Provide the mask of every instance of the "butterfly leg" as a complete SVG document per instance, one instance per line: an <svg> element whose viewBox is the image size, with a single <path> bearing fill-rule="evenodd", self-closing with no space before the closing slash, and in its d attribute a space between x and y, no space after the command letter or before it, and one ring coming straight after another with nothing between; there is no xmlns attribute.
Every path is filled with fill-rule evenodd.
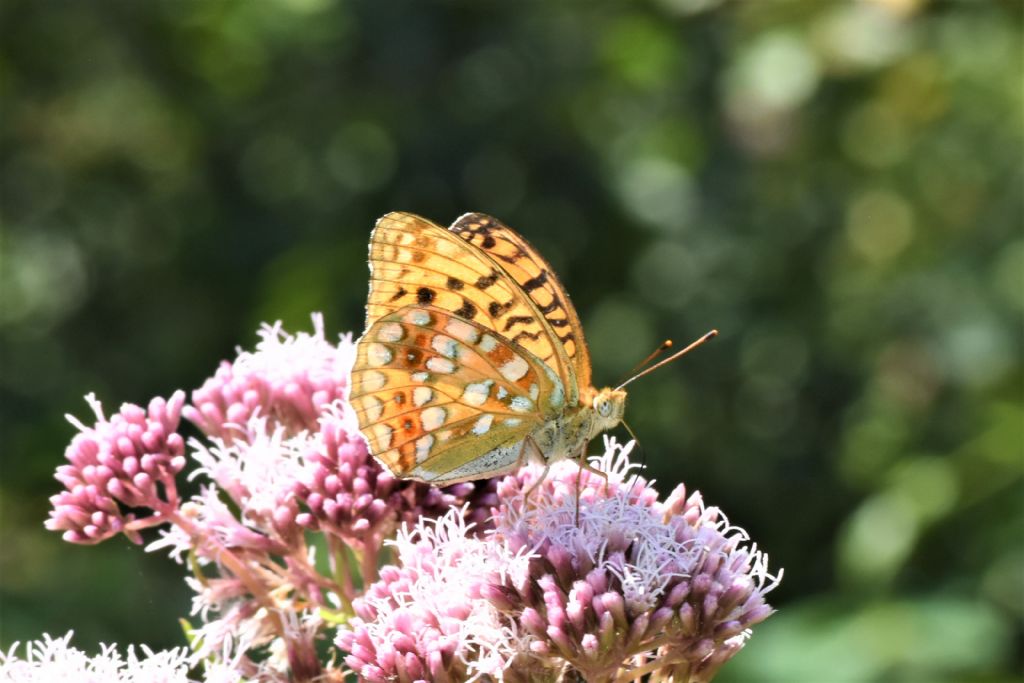
<svg viewBox="0 0 1024 683"><path fill-rule="evenodd" d="M536 480L524 494L523 501L524 508L526 507L530 496L544 481L550 469L550 461L545 461L545 467L539 478ZM539 456L541 460L544 460L542 451L539 448L532 437L528 436L525 440L527 446L531 447L534 451L535 455ZM519 460L523 460L526 458L526 449L524 448Z"/></svg>
<svg viewBox="0 0 1024 683"><path fill-rule="evenodd" d="M578 464L580 473L584 470L601 477L604 481L605 495L609 495L610 491L610 480L607 473L591 465L587 462L586 457L588 443L585 443L581 449L578 458Z"/></svg>

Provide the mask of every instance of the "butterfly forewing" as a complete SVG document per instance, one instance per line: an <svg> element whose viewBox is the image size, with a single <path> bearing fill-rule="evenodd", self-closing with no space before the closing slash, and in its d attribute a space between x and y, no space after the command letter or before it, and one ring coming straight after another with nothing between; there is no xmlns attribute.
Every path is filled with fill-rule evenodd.
<svg viewBox="0 0 1024 683"><path fill-rule="evenodd" d="M564 409L565 393L559 377L531 352L484 325L433 305L411 305L377 318L358 342L350 399L373 454L398 476L416 478L439 484L484 477L507 470L520 458L524 437L544 422L545 415Z"/></svg>
<svg viewBox="0 0 1024 683"><path fill-rule="evenodd" d="M367 310L367 328L383 316L409 305L434 306L454 313L457 317L475 322L505 337L513 337L515 322L537 317L535 306L519 285L483 251L454 233L418 216L398 212L388 214L379 220L371 238L370 249L371 279ZM518 343L541 359L556 357L561 343L549 334L534 333L532 337L519 337ZM557 365L552 366L561 377L565 377Z"/></svg>
<svg viewBox="0 0 1024 683"><path fill-rule="evenodd" d="M515 317L505 311L499 316L498 323L500 329L506 330L510 338L530 348L529 343L535 339L556 338L555 357L534 351L543 361L556 368L566 361L575 377L562 373L563 380L568 386L589 387L591 382L590 360L579 318L567 294L550 266L526 240L495 218L482 213L468 213L456 220L449 230L485 252L521 289L530 299L536 312L530 317Z"/></svg>
<svg viewBox="0 0 1024 683"><path fill-rule="evenodd" d="M510 471L529 451L550 459L578 453L590 433L592 406L579 404L581 388L591 394L589 358L578 316L550 267L528 243L505 225L484 214L466 214L448 230L412 214L390 213L379 220L370 241L370 277L366 330L358 343L350 398L372 453L397 476L444 484L491 476Z"/></svg>

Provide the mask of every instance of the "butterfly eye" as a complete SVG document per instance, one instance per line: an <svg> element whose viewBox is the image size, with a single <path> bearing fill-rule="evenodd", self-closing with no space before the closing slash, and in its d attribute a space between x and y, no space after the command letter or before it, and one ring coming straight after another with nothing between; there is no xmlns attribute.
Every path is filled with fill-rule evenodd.
<svg viewBox="0 0 1024 683"><path fill-rule="evenodd" d="M609 417L611 410L611 403L607 400L603 400L599 402L597 407L599 414L603 417Z"/></svg>

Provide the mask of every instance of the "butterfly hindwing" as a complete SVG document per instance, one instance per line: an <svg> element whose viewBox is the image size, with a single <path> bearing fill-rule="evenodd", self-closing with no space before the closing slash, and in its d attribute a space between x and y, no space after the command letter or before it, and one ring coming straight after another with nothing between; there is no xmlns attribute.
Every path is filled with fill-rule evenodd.
<svg viewBox="0 0 1024 683"><path fill-rule="evenodd" d="M435 305L411 305L377 318L358 342L350 399L373 454L397 476L424 480L439 484L484 477L509 469L521 456L524 438L544 422L545 416L564 409L565 395L560 378L531 352L480 323L460 317Z"/></svg>
<svg viewBox="0 0 1024 683"><path fill-rule="evenodd" d="M516 334L510 337L518 342L524 336L552 336L557 338L556 352L561 351L572 370L573 379L563 374L563 380L568 386L589 387L591 382L590 360L580 320L568 296L551 267L523 237L493 217L480 213L468 213L456 220L448 230L485 252L521 289L529 298L535 309L534 319L527 321L504 314L498 322L502 328L508 327ZM542 360L557 368L557 361L538 352Z"/></svg>

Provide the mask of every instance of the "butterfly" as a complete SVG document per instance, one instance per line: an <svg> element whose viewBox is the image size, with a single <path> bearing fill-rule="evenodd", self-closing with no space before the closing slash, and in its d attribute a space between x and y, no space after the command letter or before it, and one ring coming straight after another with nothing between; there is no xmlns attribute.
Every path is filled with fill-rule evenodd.
<svg viewBox="0 0 1024 683"><path fill-rule="evenodd" d="M441 485L496 476L513 470L528 460L549 464L563 458L582 457L587 441L622 421L627 393L622 388L595 389L591 382L591 364L579 317L551 267L525 239L496 219L480 213L464 214L447 229L411 213L392 212L379 219L371 235L369 247L370 282L365 331L357 343L349 398L371 453L396 476Z"/></svg>

